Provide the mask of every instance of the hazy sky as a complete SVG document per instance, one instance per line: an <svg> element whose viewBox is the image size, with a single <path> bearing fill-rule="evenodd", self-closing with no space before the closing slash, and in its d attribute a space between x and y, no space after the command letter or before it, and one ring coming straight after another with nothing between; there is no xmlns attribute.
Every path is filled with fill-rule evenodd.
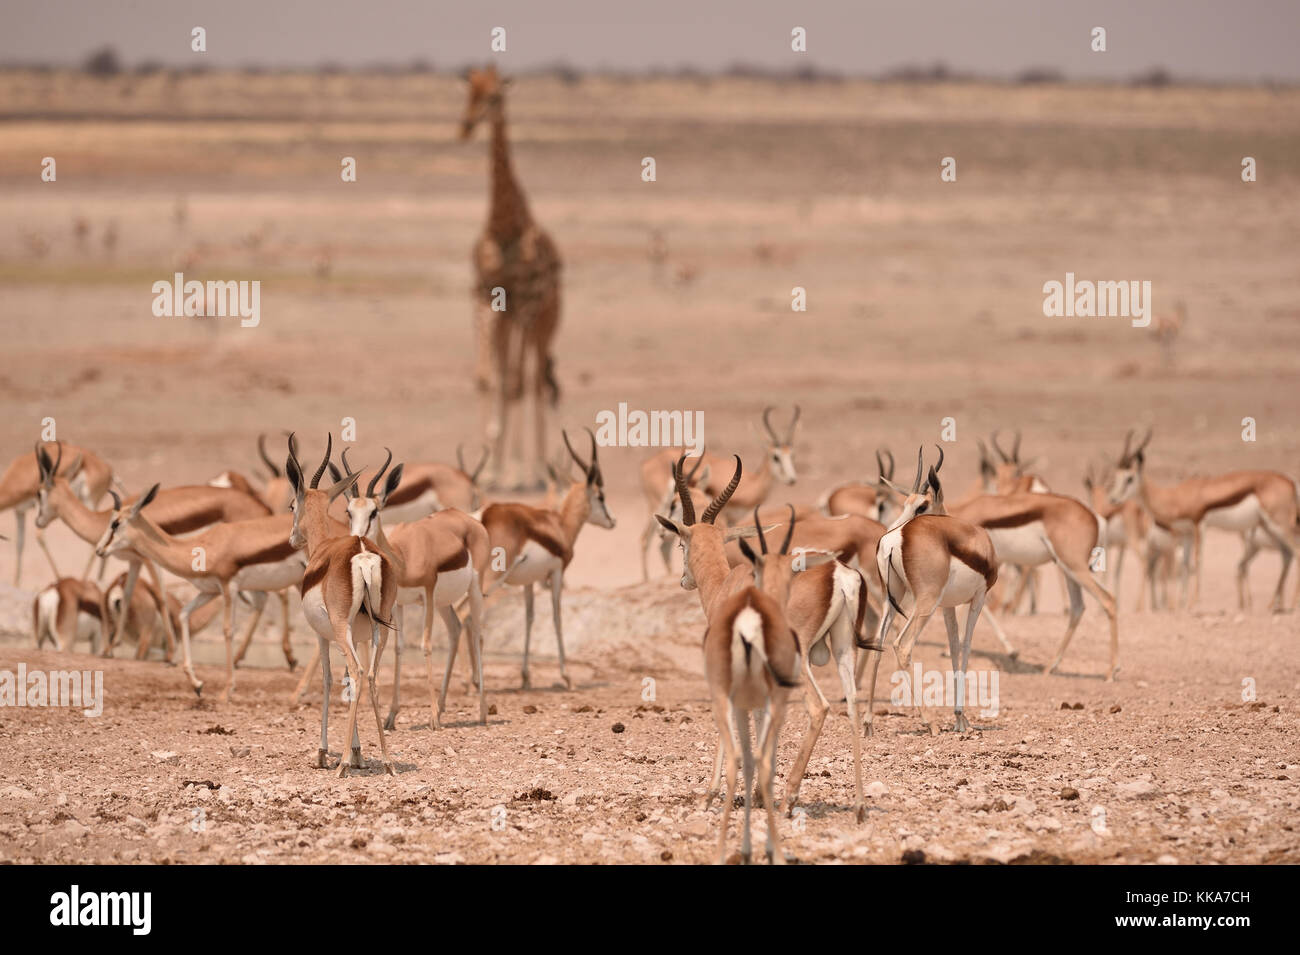
<svg viewBox="0 0 1300 955"><path fill-rule="evenodd" d="M901 65L943 62L953 70L1008 77L1028 67L1050 67L1073 77L1123 78L1162 65L1177 76L1215 80L1300 79L1300 0L882 0L461 0L0 0L0 61L79 63L91 49L112 44L128 66L146 59L186 65L201 55L189 52L190 28L203 25L209 35L206 62L212 66L406 63L419 58L445 69L488 59L491 27L506 27L508 51L497 60L506 68L520 69L562 61L583 69L693 66L706 72L742 62L778 69L810 65L849 73L878 74ZM1107 28L1108 53L1092 53L1089 33L1095 25ZM808 53L790 50L790 30L796 25L807 29Z"/></svg>

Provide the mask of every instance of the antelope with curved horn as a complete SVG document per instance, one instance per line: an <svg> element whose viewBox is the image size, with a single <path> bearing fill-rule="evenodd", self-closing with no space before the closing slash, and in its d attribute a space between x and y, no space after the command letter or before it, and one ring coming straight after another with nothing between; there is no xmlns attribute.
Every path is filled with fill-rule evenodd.
<svg viewBox="0 0 1300 955"><path fill-rule="evenodd" d="M795 405L791 420L784 433L779 435L770 423L774 407L765 407L762 416L765 450L763 467L756 473L747 475L727 506L732 513L729 517L743 519L754 507L764 503L777 481L787 485L796 484L797 476L794 461L793 443L801 413L799 406ZM641 464L641 486L652 517L642 537L643 572L644 555L650 544L657 515L665 514L665 504L670 505L673 498L673 464L685 449L679 448L665 448ZM706 465L708 479L702 480L703 490L712 497L721 491L721 478L730 468L730 458L701 452L697 466Z"/></svg>
<svg viewBox="0 0 1300 955"><path fill-rule="evenodd" d="M242 521L267 515L268 511L261 500L232 489L198 485L157 490L152 499L149 516L163 532L174 535L195 532L223 522ZM98 548L117 514L139 502L137 497L130 497L125 501L113 490L109 491L114 503L113 509L96 512L82 502L64 477L58 476L59 460L52 461L44 448L37 446L35 454L39 478L35 524L41 530L59 518L79 537ZM133 606L134 591L142 564L147 566L155 592L164 592L157 569L143 554L131 547L121 547L115 552L128 562L128 573L121 606ZM105 651L109 653L121 638L126 619L119 617L107 637ZM168 659L173 655L175 637L170 616L163 618L168 647ZM292 661L291 650L286 655Z"/></svg>
<svg viewBox="0 0 1300 955"><path fill-rule="evenodd" d="M530 687L529 655L533 617L533 586L544 581L549 583L561 678L567 688L572 689L573 683L567 673L562 633L561 600L564 573L572 560L577 538L587 522L609 530L615 526L615 519L608 513L595 435L586 428L591 440L591 460L587 463L574 451L566 433L562 432L566 447L585 478L570 487L556 511L514 503L493 503L482 511L481 521L488 534L493 554L504 554L504 570L499 570L495 561L484 571L483 590L488 592L502 577L505 584L520 587L524 593L525 621L522 686Z"/></svg>
<svg viewBox="0 0 1300 955"><path fill-rule="evenodd" d="M422 647L426 660L431 702L430 729L439 729L461 633L461 623L454 607L463 598L469 597L469 655L479 693L479 723L487 724L487 706L482 676L482 571L489 565L489 537L483 525L459 509L447 508L413 522L392 525L386 529L382 517L385 503L404 478L401 463L383 479L393 455L390 450L384 465L371 480L363 497L354 483L347 492L350 532L354 535L373 539L381 552L392 561L399 587L394 617L394 689L384 729L394 729L400 705L400 667L404 627L404 605L422 602L424 609ZM440 613L448 630L448 657L440 691L435 681L432 652L433 611ZM345 470L351 472L345 451L342 456ZM341 476L331 463L330 470L337 480Z"/></svg>
<svg viewBox="0 0 1300 955"><path fill-rule="evenodd" d="M712 783L704 804L706 809L716 793L719 777L725 767L726 789L718 848L718 863L725 862L726 839L736 786L736 736L739 740L744 788L744 815L741 856L746 863L752 858L750 827L755 770L767 817L766 853L773 864L784 864L774 806L776 748L791 688L798 685L801 652L799 640L786 618L783 600L760 589L767 561L759 560L749 569L728 569L724 549L725 533L712 522L722 512L742 480L741 459L736 455L734 476L725 488L711 501L698 522L681 471L682 456L674 470L682 493L683 521L658 516L659 523L678 537L683 559L682 587L698 590L708 623L704 641L705 666L719 742ZM750 716L754 719L758 755L756 768L750 740ZM788 591L788 578L776 572L770 586Z"/></svg>
<svg viewBox="0 0 1300 955"><path fill-rule="evenodd" d="M1093 465L1089 462L1083 480L1083 485L1088 493L1088 505L1105 523L1104 539L1108 557L1108 575L1109 587L1119 605L1124 559L1130 545L1144 561L1144 579L1139 591L1139 611L1147 582L1145 575L1153 572L1155 560L1148 560L1147 549L1152 549L1152 557L1157 556L1161 550L1151 539L1150 519L1135 497L1121 503L1112 503L1109 498L1106 480L1096 474Z"/></svg>
<svg viewBox="0 0 1300 955"><path fill-rule="evenodd" d="M338 777L363 765L357 725L357 710L363 688L368 692L379 739L384 771L393 776L395 771L387 749L383 723L379 712L376 676L384 645L380 627L388 627L398 590L393 564L368 538L338 533L328 512L331 501L358 479L359 473L348 473L327 490L318 489L320 480L330 462L333 438L330 434L324 459L308 485L292 449L284 467L294 491L289 545L305 549L309 560L301 581L303 612L317 635L323 686L321 737L315 766L328 769L328 715L332 683L329 650L331 641L341 649L353 691L349 704L346 738L351 741L351 758L338 760ZM364 615L371 623L368 639L363 627L354 638L353 621ZM362 666L356 644L371 645L368 668Z"/></svg>
<svg viewBox="0 0 1300 955"><path fill-rule="evenodd" d="M1132 448L1133 431L1128 433L1112 479L1109 498L1117 504L1136 496L1156 521L1191 542L1184 544L1182 598L1189 609L1198 599L1203 527L1214 527L1242 534L1261 533L1272 539L1282 554L1282 567L1269 609L1281 613L1285 580L1300 538L1296 531L1298 507L1297 484L1290 478L1277 472L1260 470L1237 471L1210 478L1191 478L1173 486L1154 486L1144 477L1145 449L1152 437L1151 429L1137 446ZM1247 552L1237 566L1238 605L1244 608L1248 598L1246 580L1251 553L1247 542ZM1191 598L1187 597L1192 551L1198 572Z"/></svg>
<svg viewBox="0 0 1300 955"><path fill-rule="evenodd" d="M889 523L896 515L901 502L888 483L894 478L895 462L891 451L877 449L876 454L879 476L873 481L864 481L839 485L826 492L818 502L818 507L825 516L836 517L848 514L857 514L871 519L883 525Z"/></svg>
<svg viewBox="0 0 1300 955"><path fill-rule="evenodd" d="M922 486L922 458L918 451L918 474L900 514L881 539L877 555L877 569L887 600L880 623L879 642L883 645L895 613L904 614L903 604L911 604L911 616L891 645L899 668L911 684L909 669L913 647L935 610L942 609L948 634L955 693L955 731L966 732L971 727L965 715L965 679L974 629L988 592L997 580L997 557L989 534L982 528L946 514L938 472L943 456L940 448L940 465L932 466ZM927 718L919 687L912 686L913 696L931 733L937 733L937 726ZM963 635L959 635L956 608L968 605Z"/></svg>
<svg viewBox="0 0 1300 955"><path fill-rule="evenodd" d="M1107 615L1110 629L1110 662L1106 679L1113 680L1119 669L1117 608L1113 595L1094 578L1091 568L1094 551L1104 540L1104 524L1100 517L1077 499L1051 493L1016 492L1008 494L983 495L963 504L949 506L943 512L961 521L983 528L991 538L998 562L1029 568L1053 562L1061 570L1067 589L1069 608L1067 627L1059 649L1047 672L1056 672L1084 611L1082 591L1086 589L1096 598ZM942 508L942 496L939 492L935 501ZM996 618L989 612L990 623Z"/></svg>
<svg viewBox="0 0 1300 955"><path fill-rule="evenodd" d="M14 460L0 476L0 511L13 509L16 521L14 587L20 584L25 535L26 515L35 502L41 483L39 468L33 466L32 459L24 453ZM94 452L72 445L65 445L71 455L67 468L59 467L58 476L66 479L74 490L78 500L87 507L93 507L108 490L114 476L111 467ZM59 442L43 442L38 445L49 455L52 446L66 447ZM38 541L52 561L43 539L38 530Z"/></svg>
<svg viewBox="0 0 1300 955"><path fill-rule="evenodd" d="M670 516L677 508L677 493L675 480L676 464L670 461L670 472L665 481L662 469L664 452L643 461L641 468L642 489L650 512L648 521L641 535L640 556L643 582L648 581L648 568L647 555L655 536L659 537L660 553L666 573L671 573L671 559L672 539L665 536L657 522L657 515ZM688 488L695 488L700 470L705 461L706 448L702 448L685 479ZM706 469L700 480L706 480L712 471Z"/></svg>

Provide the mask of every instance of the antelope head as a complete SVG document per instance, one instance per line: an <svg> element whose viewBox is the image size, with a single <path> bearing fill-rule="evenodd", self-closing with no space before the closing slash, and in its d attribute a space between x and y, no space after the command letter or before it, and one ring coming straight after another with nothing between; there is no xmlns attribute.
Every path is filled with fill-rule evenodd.
<svg viewBox="0 0 1300 955"><path fill-rule="evenodd" d="M681 519L655 514L656 519L664 529L676 535L682 551L683 567L681 586L688 591L698 587L691 565L691 545L696 534L715 535L719 548L724 541L721 529L714 525L714 521L724 508L739 484L742 473L742 463L739 456L735 455L736 467L733 477L729 483L710 503L697 523L693 501L682 469L686 456L684 452L674 466L673 471L682 513Z"/></svg>
<svg viewBox="0 0 1300 955"><path fill-rule="evenodd" d="M460 139L467 140L472 134L474 129L480 121L487 119L490 123L501 117L504 109L504 92L510 81L499 76L494 65L482 70L470 68L465 75L468 91L468 96L460 127Z"/></svg>
<svg viewBox="0 0 1300 955"><path fill-rule="evenodd" d="M296 549L302 549L308 542L303 526L303 516L310 510L316 517L323 519L332 501L356 482L360 473L349 473L326 490L320 490L318 486L332 455L332 434L328 435L325 456L308 485L296 455L294 438L292 433L289 437L289 453L286 460L285 474L294 493L289 506L293 519L289 544Z"/></svg>
<svg viewBox="0 0 1300 955"><path fill-rule="evenodd" d="M795 405L792 418L783 435L779 435L773 427L770 420L773 409L770 405L763 410L762 420L766 434L765 442L769 463L776 478L789 486L797 482L797 474L793 459L793 442L801 412L800 406Z"/></svg>
<svg viewBox="0 0 1300 955"><path fill-rule="evenodd" d="M891 484L895 471L895 460L892 452L886 449L883 453L877 448L876 455L878 467L878 475L876 483L876 510L875 519L882 524L888 524L887 515L891 510L897 507L900 500L895 498L895 493ZM889 462L886 466L886 457Z"/></svg>
<svg viewBox="0 0 1300 955"><path fill-rule="evenodd" d="M598 461L597 443L594 433L587 427L591 445L591 463L584 462L573 449L566 432L562 431L565 445L574 461L585 474L585 490L588 506L587 522L606 529L615 528L615 520L608 512L603 485L603 477Z"/></svg>
<svg viewBox="0 0 1300 955"><path fill-rule="evenodd" d="M36 526L43 529L54 520L55 511L51 501L51 494L61 465L63 450L61 442L57 442L57 456L52 462L48 453L39 442L35 447L35 453L38 466L39 480L37 495L38 506L35 522ZM81 456L79 453L65 473L77 473L81 465Z"/></svg>
<svg viewBox="0 0 1300 955"><path fill-rule="evenodd" d="M386 448L387 457L383 465L370 480L364 496L359 494L356 481L346 485L343 493L349 498L347 508L350 535L362 537L373 537L378 531L380 511L385 507L388 498L400 484L404 464L399 463L389 474L385 481L384 476L392 460L392 451ZM347 459L346 448L341 455L345 473L355 476L364 469L353 471ZM330 461L329 469L335 482L341 481L344 477Z"/></svg>
<svg viewBox="0 0 1300 955"><path fill-rule="evenodd" d="M930 467L927 474L924 469L923 449L918 447L917 469L913 485L909 492L890 482L891 489L903 498L903 507L890 529L898 527L915 517L923 514L946 515L941 484L938 475L944 460L944 453L941 446L936 445L939 455L938 462Z"/></svg>
<svg viewBox="0 0 1300 955"><path fill-rule="evenodd" d="M1136 447L1131 447L1134 431L1129 431L1126 435L1124 449L1116 465L1108 491L1109 502L1113 505L1118 505L1131 498L1138 492L1141 483L1145 459L1144 451L1152 436L1152 430L1149 428L1144 438Z"/></svg>
<svg viewBox="0 0 1300 955"><path fill-rule="evenodd" d="M161 486L156 482L149 490L132 504L124 507L122 500L115 490L109 490L114 506L109 523L96 547L95 554L102 558L116 554L130 546L125 533L125 528L138 517L142 509L152 502Z"/></svg>

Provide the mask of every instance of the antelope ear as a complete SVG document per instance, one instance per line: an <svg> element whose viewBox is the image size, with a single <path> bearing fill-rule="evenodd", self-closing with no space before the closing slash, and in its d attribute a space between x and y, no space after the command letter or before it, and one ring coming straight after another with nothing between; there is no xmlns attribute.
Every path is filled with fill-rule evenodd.
<svg viewBox="0 0 1300 955"><path fill-rule="evenodd" d="M684 533L684 526L677 521L659 514L655 514L656 519L663 528L681 537Z"/></svg>
<svg viewBox="0 0 1300 955"><path fill-rule="evenodd" d="M137 516L143 508L153 501L160 488L160 483L155 483L134 505L129 515L129 519Z"/></svg>
<svg viewBox="0 0 1300 955"><path fill-rule="evenodd" d="M386 479L379 504L381 508L386 505L387 500L390 495L395 492L399 485L401 480L404 464L400 463L390 471Z"/></svg>
<svg viewBox="0 0 1300 955"><path fill-rule="evenodd" d="M742 554L749 563L753 564L757 564L757 556L743 537L738 539L740 549Z"/></svg>

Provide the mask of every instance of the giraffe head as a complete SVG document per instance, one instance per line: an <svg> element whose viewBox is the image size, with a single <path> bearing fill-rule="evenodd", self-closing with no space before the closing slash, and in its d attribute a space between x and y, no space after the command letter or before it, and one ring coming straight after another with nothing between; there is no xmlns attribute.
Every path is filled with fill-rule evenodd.
<svg viewBox="0 0 1300 955"><path fill-rule="evenodd" d="M468 88L468 96L464 113L462 117L460 134L462 140L468 139L479 122L486 118L490 120L500 116L504 101L504 92L510 81L499 76L495 66L490 66L483 70L469 68L465 77Z"/></svg>

